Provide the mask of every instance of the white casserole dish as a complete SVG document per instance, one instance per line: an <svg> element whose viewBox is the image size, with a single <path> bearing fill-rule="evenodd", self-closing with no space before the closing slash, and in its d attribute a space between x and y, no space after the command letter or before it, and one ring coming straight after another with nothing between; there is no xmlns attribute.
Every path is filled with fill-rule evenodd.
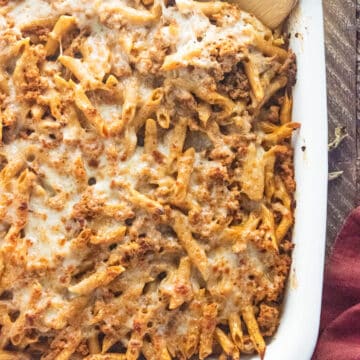
<svg viewBox="0 0 360 360"><path fill-rule="evenodd" d="M291 35L291 47L297 55L298 69L297 84L294 90L294 105L293 120L301 123L301 130L294 140L295 152L295 165L297 185L296 200L296 221L293 239L295 246L293 257L293 263L279 328L273 339L267 348L265 360L310 360L317 340L321 307L326 231L327 189L328 174L327 127L326 79L325 70L324 39L322 4L320 0L300 0L300 4L294 11L290 18L289 24ZM250 357L254 359L259 357Z"/></svg>

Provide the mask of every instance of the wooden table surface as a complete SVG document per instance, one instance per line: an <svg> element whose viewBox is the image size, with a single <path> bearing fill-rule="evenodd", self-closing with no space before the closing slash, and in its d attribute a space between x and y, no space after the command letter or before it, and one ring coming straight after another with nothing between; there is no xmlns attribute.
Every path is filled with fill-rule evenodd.
<svg viewBox="0 0 360 360"><path fill-rule="evenodd" d="M358 123L360 119L360 100L356 101L357 89L357 75L360 81L360 61L357 61L357 39L358 18L360 13L360 5L356 5L357 0L323 0L325 20L328 96L329 126L329 139L333 140L335 127L345 126L349 135L338 149L331 152L329 158L329 171L344 170L343 176L329 183L328 208L327 254L329 254L337 233L350 210L360 204L360 188L359 184L360 168L360 139L359 135L360 127ZM360 52L358 58L360 59Z"/></svg>

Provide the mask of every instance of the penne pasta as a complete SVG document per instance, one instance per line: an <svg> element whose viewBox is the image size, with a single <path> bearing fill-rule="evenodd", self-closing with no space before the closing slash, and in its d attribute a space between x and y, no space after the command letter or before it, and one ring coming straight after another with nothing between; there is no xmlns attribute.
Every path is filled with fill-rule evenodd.
<svg viewBox="0 0 360 360"><path fill-rule="evenodd" d="M288 57L288 52L285 50L277 46L274 46L271 42L264 39L259 36L255 36L253 40L253 43L264 55L269 56L274 56L278 57L281 61L285 61Z"/></svg>
<svg viewBox="0 0 360 360"><path fill-rule="evenodd" d="M282 217L280 222L276 228L275 234L278 242L279 243L283 240L293 224L293 217L290 210L279 204L274 204L273 206L274 210L276 210L280 212Z"/></svg>
<svg viewBox="0 0 360 360"><path fill-rule="evenodd" d="M161 8L159 3L155 2L151 10L151 11L136 9L129 6L124 5L120 6L102 5L102 1L96 1L98 9L100 13L105 10L110 11L118 16L125 21L131 24L136 25L147 25L155 21L160 17L161 13Z"/></svg>
<svg viewBox="0 0 360 360"><path fill-rule="evenodd" d="M170 153L168 162L170 166L176 158L177 159L182 153L184 144L187 130L188 123L188 119L186 118L181 118L183 117L179 118L172 131L170 137L169 141L170 145Z"/></svg>
<svg viewBox="0 0 360 360"><path fill-rule="evenodd" d="M246 156L243 161L243 170L239 180L242 185L242 191L252 200L258 201L263 198L264 191L265 187L265 176L264 167L265 169L264 157L262 153L262 149L260 149L254 144L252 144L248 147Z"/></svg>
<svg viewBox="0 0 360 360"><path fill-rule="evenodd" d="M92 335L88 338L88 346L90 354L97 354L101 353L101 348L98 336L98 334L96 333Z"/></svg>
<svg viewBox="0 0 360 360"><path fill-rule="evenodd" d="M114 230L105 232L105 233L100 234L91 237L90 242L95 245L110 245L122 241L125 235L127 229L126 226L120 226Z"/></svg>
<svg viewBox="0 0 360 360"><path fill-rule="evenodd" d="M229 327L231 336L234 343L241 350L244 346L244 341L242 327L240 316L236 313L231 313L229 317Z"/></svg>
<svg viewBox="0 0 360 360"><path fill-rule="evenodd" d="M288 92L286 92L284 98L283 103L281 107L280 116L280 121L282 125L293 122L292 121L292 112L293 102L292 98L288 95Z"/></svg>
<svg viewBox="0 0 360 360"><path fill-rule="evenodd" d="M192 173L195 159L195 151L193 148L189 148L178 160L178 173L177 180L175 184L174 197L174 203L180 203L184 201L186 197L189 185L191 174Z"/></svg>
<svg viewBox="0 0 360 360"><path fill-rule="evenodd" d="M77 284L69 287L69 291L76 294L81 295L87 295L96 288L102 286L108 285L112 281L118 276L125 271L125 268L121 266L110 266L110 267L98 269L95 273L84 279Z"/></svg>
<svg viewBox="0 0 360 360"><path fill-rule="evenodd" d="M285 140L290 138L294 130L298 129L301 125L297 123L287 123L281 126L273 132L264 136L264 140L267 144L271 145L275 145L280 143Z"/></svg>
<svg viewBox="0 0 360 360"><path fill-rule="evenodd" d="M168 296L170 299L169 305L169 309L175 309L181 306L185 302L191 300L193 296L191 281L190 277L191 275L191 262L189 257L183 257L180 261L178 269L170 276L164 281L160 288L161 293Z"/></svg>
<svg viewBox="0 0 360 360"><path fill-rule="evenodd" d="M262 360L263 359L265 354L266 345L264 340L259 329L254 313L252 306L246 306L241 313L249 333L251 340L260 356Z"/></svg>
<svg viewBox="0 0 360 360"><path fill-rule="evenodd" d="M213 337L215 330L216 326L216 322L213 320L216 318L218 309L216 304L207 304L203 306L203 317L201 321L200 347L199 348L199 358L202 360L206 358L213 353Z"/></svg>
<svg viewBox="0 0 360 360"><path fill-rule="evenodd" d="M160 107L160 108L156 110L156 118L158 123L160 127L164 129L168 129L170 125L171 119L170 115L168 109L167 111L164 107Z"/></svg>
<svg viewBox="0 0 360 360"><path fill-rule="evenodd" d="M76 18L72 16L63 15L59 17L59 18L50 34L47 42L45 48L47 56L51 56L54 55L58 48L60 43L63 36L75 26L76 26Z"/></svg>
<svg viewBox="0 0 360 360"><path fill-rule="evenodd" d="M237 348L234 344L228 337L220 328L216 328L215 331L215 335L216 339L222 348L225 354L229 356L231 356L232 359L237 360L240 358L239 352Z"/></svg>
<svg viewBox="0 0 360 360"><path fill-rule="evenodd" d="M158 88L154 90L153 90L149 97L145 102L139 109L136 115L136 119L134 120L135 126L137 130L140 129L146 119L147 119L155 114L157 109L160 107L164 95L164 91L163 88Z"/></svg>
<svg viewBox="0 0 360 360"><path fill-rule="evenodd" d="M268 240L272 245L275 250L278 251L278 241L276 237L275 222L273 213L264 205L261 206L262 212L262 225L266 232L265 240Z"/></svg>
<svg viewBox="0 0 360 360"><path fill-rule="evenodd" d="M174 212L173 216L174 218L174 223L173 227L182 245L188 254L190 259L200 272L204 279L207 280L209 276L208 261L205 252L196 242L193 238L186 219L182 214L178 212Z"/></svg>
<svg viewBox="0 0 360 360"><path fill-rule="evenodd" d="M257 101L260 102L263 100L264 96L264 90L261 83L259 73L257 69L251 61L251 59L250 58L243 62L246 75L248 77L252 91Z"/></svg>
<svg viewBox="0 0 360 360"><path fill-rule="evenodd" d="M93 76L88 67L84 62L79 59L64 55L58 56L58 61L68 69L69 69L72 73L80 82L85 89L95 89L98 87L102 87L102 83Z"/></svg>
<svg viewBox="0 0 360 360"><path fill-rule="evenodd" d="M107 127L98 110L93 106L82 87L76 84L71 80L69 82L69 87L73 90L74 94L74 100L76 105L79 109L84 115L90 125L94 127L100 136L105 137L108 135L108 131Z"/></svg>
<svg viewBox="0 0 360 360"><path fill-rule="evenodd" d="M161 215L164 213L164 209L162 205L158 202L140 193L134 189L130 188L129 191L131 198L132 202L139 207L155 215Z"/></svg>
<svg viewBox="0 0 360 360"><path fill-rule="evenodd" d="M146 122L145 132L144 145L144 152L148 154L152 154L157 148L157 137L158 135L156 122L152 119L148 119Z"/></svg>
<svg viewBox="0 0 360 360"><path fill-rule="evenodd" d="M126 354L107 353L103 354L96 354L87 356L84 360L127 360Z"/></svg>
<svg viewBox="0 0 360 360"><path fill-rule="evenodd" d="M190 11L194 9L194 8L200 11L205 15L208 16L219 14L222 10L228 6L228 4L223 2L217 1L208 1L202 2L196 1L180 0L177 4L179 11L184 12Z"/></svg>

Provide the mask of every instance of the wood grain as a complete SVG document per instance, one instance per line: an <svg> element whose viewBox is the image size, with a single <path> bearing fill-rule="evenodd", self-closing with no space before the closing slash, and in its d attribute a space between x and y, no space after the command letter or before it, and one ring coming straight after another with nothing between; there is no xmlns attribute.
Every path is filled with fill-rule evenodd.
<svg viewBox="0 0 360 360"><path fill-rule="evenodd" d="M330 153L329 162L330 171L343 170L344 174L341 178L329 183L327 243L327 253L329 253L336 236L345 218L354 206L358 205L360 196L358 183L360 158L359 153L359 128L357 120L356 98L357 52L357 21L356 0L323 0L325 25L328 97L329 125L329 138L332 139L335 127L345 126L349 135L339 148Z"/></svg>

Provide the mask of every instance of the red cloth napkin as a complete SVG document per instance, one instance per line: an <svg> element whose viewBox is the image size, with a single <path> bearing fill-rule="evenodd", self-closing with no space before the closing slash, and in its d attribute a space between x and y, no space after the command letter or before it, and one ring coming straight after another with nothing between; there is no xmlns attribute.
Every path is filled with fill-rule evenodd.
<svg viewBox="0 0 360 360"><path fill-rule="evenodd" d="M352 211L347 219L341 231L336 240L333 251L325 270L322 310L319 340L314 354L312 360L360 360L360 207Z"/></svg>

